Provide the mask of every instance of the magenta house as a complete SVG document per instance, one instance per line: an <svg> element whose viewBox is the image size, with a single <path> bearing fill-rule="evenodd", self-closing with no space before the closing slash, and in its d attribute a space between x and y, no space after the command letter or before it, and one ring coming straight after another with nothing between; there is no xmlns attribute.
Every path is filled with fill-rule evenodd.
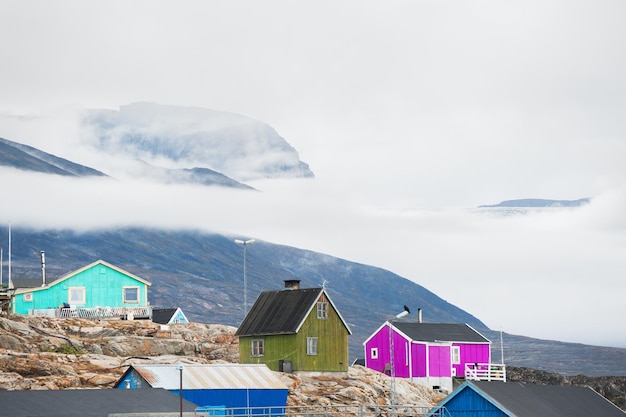
<svg viewBox="0 0 626 417"><path fill-rule="evenodd" d="M410 379L429 388L452 392L454 377L478 380L505 380L504 365L491 363L491 342L467 324L454 324L411 322L393 322L387 321L380 327L364 342L366 367L394 377ZM394 348L391 356L390 345Z"/></svg>

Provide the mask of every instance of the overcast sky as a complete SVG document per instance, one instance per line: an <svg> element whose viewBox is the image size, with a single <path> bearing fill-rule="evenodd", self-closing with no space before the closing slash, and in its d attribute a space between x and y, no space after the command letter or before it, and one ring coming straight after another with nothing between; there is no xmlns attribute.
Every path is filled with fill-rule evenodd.
<svg viewBox="0 0 626 417"><path fill-rule="evenodd" d="M492 329L539 338L626 347L624 308L626 260L626 95L625 2L618 0L466 1L230 1L0 1L0 136L82 163L92 162L78 145L72 111L84 107L111 108L141 100L239 113L269 124L295 148L317 176L314 180L251 183L263 192L248 193L134 183L114 184L27 175L6 169L0 170L2 194L11 196L11 204L0 204L0 220L18 225L88 227L134 224L203 228L308 249L387 269L418 283L487 323ZM478 205L520 198L575 199L591 196L592 203L579 209L548 210L503 217L475 210ZM125 204L109 206L97 195L107 191ZM81 205L68 204L77 194L86 197Z"/></svg>

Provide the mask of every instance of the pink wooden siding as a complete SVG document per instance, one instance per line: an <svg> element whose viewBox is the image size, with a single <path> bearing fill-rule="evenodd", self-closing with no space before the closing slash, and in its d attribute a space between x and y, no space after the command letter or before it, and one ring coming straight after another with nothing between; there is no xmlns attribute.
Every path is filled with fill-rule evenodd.
<svg viewBox="0 0 626 417"><path fill-rule="evenodd" d="M380 331L373 336L365 345L365 353L366 367L381 372L385 372L385 366L389 361L388 338L387 327L383 327ZM378 348L378 358L372 358L372 348Z"/></svg>
<svg viewBox="0 0 626 417"><path fill-rule="evenodd" d="M427 377L426 356L426 345L424 344L413 343L411 347L412 357L413 377Z"/></svg>
<svg viewBox="0 0 626 417"><path fill-rule="evenodd" d="M455 367L457 376L464 376L465 364L484 363L490 363L490 344L470 344L454 343L453 346L459 346L460 350L460 363L452 365Z"/></svg>
<svg viewBox="0 0 626 417"><path fill-rule="evenodd" d="M446 345L430 345L428 348L429 376L434 377L451 377L451 367L450 346Z"/></svg>
<svg viewBox="0 0 626 417"><path fill-rule="evenodd" d="M389 328L385 326L365 344L366 367L383 373L390 374L385 368L387 364L390 364L389 333ZM395 331L393 335L394 351L394 360L395 376L403 378L410 378L410 359L408 354L409 342ZM378 358L372 358L372 348L378 348Z"/></svg>
<svg viewBox="0 0 626 417"><path fill-rule="evenodd" d="M394 360L395 376L402 378L410 378L410 370L409 365L410 361L409 356L409 343L406 339L394 332L393 336L394 336L393 342L394 344Z"/></svg>

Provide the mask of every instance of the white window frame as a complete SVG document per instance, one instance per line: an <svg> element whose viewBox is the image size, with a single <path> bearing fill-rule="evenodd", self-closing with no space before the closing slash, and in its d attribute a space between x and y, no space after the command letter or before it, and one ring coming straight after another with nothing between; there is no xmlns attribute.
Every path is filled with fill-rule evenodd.
<svg viewBox="0 0 626 417"><path fill-rule="evenodd" d="M324 320L328 319L328 313L329 303L327 302L319 301L317 304L317 319L321 319Z"/></svg>
<svg viewBox="0 0 626 417"><path fill-rule="evenodd" d="M68 304L73 305L82 305L86 304L86 287L68 287ZM75 296L78 295L78 297Z"/></svg>
<svg viewBox="0 0 626 417"><path fill-rule="evenodd" d="M24 293L23 296L23 301L26 302L32 302L33 300L33 294L31 293Z"/></svg>
<svg viewBox="0 0 626 417"><path fill-rule="evenodd" d="M138 304L140 301L140 287L138 286L127 286L123 287L123 302L126 303L131 304L129 303ZM133 299L127 298L127 290L131 290L133 289L137 290L136 291L136 299Z"/></svg>
<svg viewBox="0 0 626 417"><path fill-rule="evenodd" d="M252 339L251 342L251 357L260 357L264 356L264 339Z"/></svg>
<svg viewBox="0 0 626 417"><path fill-rule="evenodd" d="M375 347L370 349L370 358L373 359L378 359L378 352L379 352L377 347Z"/></svg>
<svg viewBox="0 0 626 417"><path fill-rule="evenodd" d="M460 356L460 347L458 346L451 346L450 354L451 356L451 363L454 364L459 364L461 363Z"/></svg>
<svg viewBox="0 0 626 417"><path fill-rule="evenodd" d="M318 354L318 338L316 337L307 337L307 355L311 355L313 356Z"/></svg>

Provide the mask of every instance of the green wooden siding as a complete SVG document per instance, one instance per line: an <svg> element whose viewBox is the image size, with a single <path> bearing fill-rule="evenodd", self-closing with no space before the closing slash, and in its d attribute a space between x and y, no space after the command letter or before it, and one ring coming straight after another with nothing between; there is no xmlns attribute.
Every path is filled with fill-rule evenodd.
<svg viewBox="0 0 626 417"><path fill-rule="evenodd" d="M133 277L103 264L98 263L92 266L47 287L37 288L23 294L17 293L13 299L13 312L17 314L28 314L29 310L40 309L57 308L65 302L80 308L109 307L135 307L148 305L147 290L147 285ZM85 287L85 304L77 304L69 301L69 291L70 287ZM139 302L124 303L124 287L138 287L139 293ZM27 294L31 294L32 301L25 301Z"/></svg>
<svg viewBox="0 0 626 417"><path fill-rule="evenodd" d="M264 363L272 370L279 371L279 364L281 360L293 362L293 371L344 372L348 370L348 331L337 313L329 303L328 319L318 319L316 307L314 307L302 325L298 334L254 336L239 337L240 355L240 363L250 364L255 363ZM265 346L265 356L257 357L251 357L251 342L255 339L263 339ZM307 337L318 337L318 355L307 355Z"/></svg>

